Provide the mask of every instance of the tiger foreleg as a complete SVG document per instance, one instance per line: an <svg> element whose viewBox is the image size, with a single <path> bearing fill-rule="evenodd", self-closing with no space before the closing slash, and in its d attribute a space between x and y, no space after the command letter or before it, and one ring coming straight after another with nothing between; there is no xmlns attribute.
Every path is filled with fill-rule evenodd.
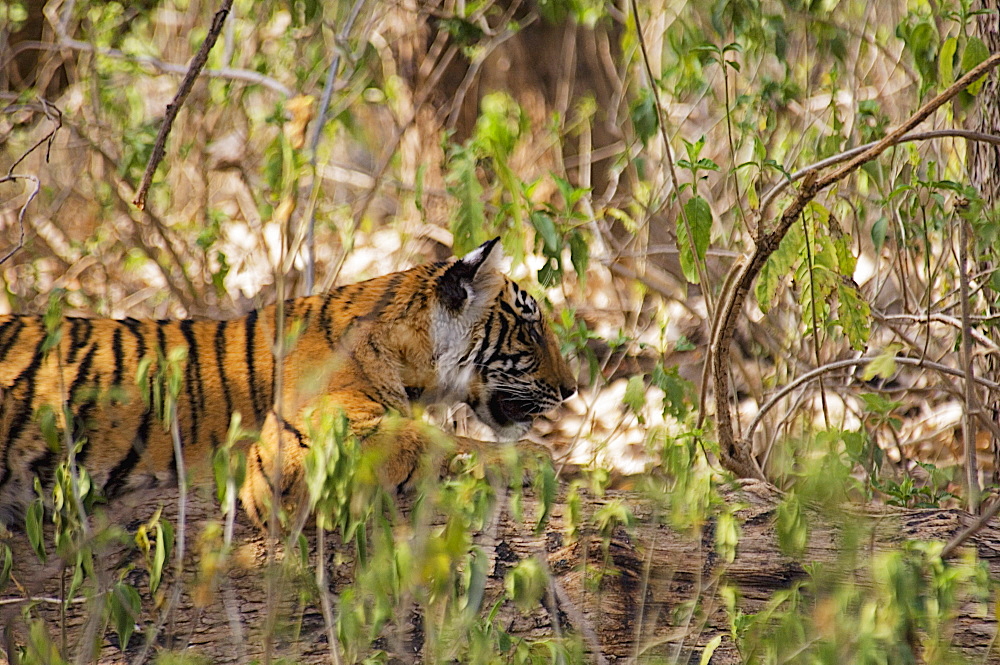
<svg viewBox="0 0 1000 665"><path fill-rule="evenodd" d="M290 515L307 500L304 478L304 460L311 444L307 435L299 428L271 411L266 418L258 440L248 450L246 475L240 494L240 500L252 522L262 528L283 510Z"/></svg>

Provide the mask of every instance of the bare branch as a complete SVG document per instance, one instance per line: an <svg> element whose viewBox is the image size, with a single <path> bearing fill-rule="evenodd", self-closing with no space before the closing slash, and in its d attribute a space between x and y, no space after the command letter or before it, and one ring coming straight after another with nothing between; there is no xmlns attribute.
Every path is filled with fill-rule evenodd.
<svg viewBox="0 0 1000 665"><path fill-rule="evenodd" d="M156 169L163 158L165 150L165 143L177 114L193 87L195 81L206 64L209 53L220 35L226 18L230 12L233 0L223 0L222 6L215 15L210 29L199 51L193 59L185 76L181 83L173 101L167 105L166 113L143 177L133 202L139 210L144 210L146 197Z"/></svg>
<svg viewBox="0 0 1000 665"><path fill-rule="evenodd" d="M26 50L53 50L68 49L131 62L149 67L161 73L183 75L189 70L188 66L167 62L151 56L131 54L112 48L100 47L62 35L57 43L34 41L23 41L9 51L8 57L0 60L0 69L4 68L19 53ZM296 93L279 81L262 73L242 68L223 67L218 69L203 69L198 76L237 81L264 87L286 98L291 97Z"/></svg>
<svg viewBox="0 0 1000 665"><path fill-rule="evenodd" d="M972 358L972 344L970 314L968 265L969 261L968 253L969 237L967 220L959 216L959 272L960 282L962 327L961 346L961 360L965 377L963 400L963 443L968 509L970 513L978 513L980 498L980 488L978 480L978 470L976 444L976 431L973 416L974 411L978 411L978 401L975 394L973 383L975 377Z"/></svg>
<svg viewBox="0 0 1000 665"><path fill-rule="evenodd" d="M794 172L768 190L762 198L758 211L762 217L768 206L794 182L800 180L809 173L838 164L842 163L866 151L880 142L876 141L858 146L810 165ZM945 129L905 134L891 145L896 145L916 141L922 141L940 138L964 138L970 141L975 141L1000 145L1000 136L970 130L958 129Z"/></svg>
<svg viewBox="0 0 1000 665"><path fill-rule="evenodd" d="M342 44L346 41L363 5L364 0L356 0L346 21L337 35L334 47L336 51L329 69L313 130L309 139L310 161L312 175L304 199L307 203L308 209L306 225L306 240L307 258L305 270L305 295L311 295L313 291L315 266L315 205L313 194L317 180L317 150L328 111L340 64L341 54L339 50Z"/></svg>
<svg viewBox="0 0 1000 665"><path fill-rule="evenodd" d="M1000 510L1000 498L996 498L993 502L971 525L958 534L950 541L945 546L941 551L940 555L942 559L949 558L955 551L959 547L966 541L985 527L991 519L997 515Z"/></svg>
<svg viewBox="0 0 1000 665"><path fill-rule="evenodd" d="M0 177L0 184L20 180L26 180L33 183L33 187L27 198L18 211L19 238L13 247L0 258L0 265L6 262L24 245L25 233L24 218L27 208L40 191L40 181L35 175L21 174L15 174L14 171L22 161L43 144L47 144L45 159L47 163L49 156L49 152L56 133L62 126L62 113L56 106L41 98L40 103L41 109L49 120L55 122L55 126L11 164L6 176ZM9 106L4 109L5 112L11 112L23 109L26 106L18 104Z"/></svg>
<svg viewBox="0 0 1000 665"><path fill-rule="evenodd" d="M840 369L865 365L877 358L873 357L860 357L835 361L816 368L794 379L777 391L758 411L746 429L745 439L750 440L765 415L785 397L801 385L818 378L825 374ZM939 363L921 358L897 357L893 361L899 364L925 368L944 374L959 377L964 377L966 372ZM994 391L1000 392L1000 384L988 380L981 377L974 377L974 382Z"/></svg>

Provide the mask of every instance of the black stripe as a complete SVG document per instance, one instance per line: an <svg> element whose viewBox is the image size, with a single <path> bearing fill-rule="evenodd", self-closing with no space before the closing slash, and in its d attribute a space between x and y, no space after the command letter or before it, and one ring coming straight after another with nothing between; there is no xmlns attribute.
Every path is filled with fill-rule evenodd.
<svg viewBox="0 0 1000 665"><path fill-rule="evenodd" d="M70 331L71 345L66 360L67 364L72 364L76 362L76 356L88 343L91 335L92 325L90 319L78 318L75 317L68 319L71 326Z"/></svg>
<svg viewBox="0 0 1000 665"><path fill-rule="evenodd" d="M283 431L289 432L295 436L300 447L305 448L309 447L305 441L305 437L299 430L286 420L281 419L282 427Z"/></svg>
<svg viewBox="0 0 1000 665"><path fill-rule="evenodd" d="M143 412L132 444L128 452L110 472L101 493L110 498L115 496L123 487L131 472L138 463L148 444L148 435L154 417L153 406L153 377L149 377L149 391L145 401L148 405ZM143 323L131 317L127 317L121 321L134 337L136 342L136 368L146 355L147 345L143 329Z"/></svg>
<svg viewBox="0 0 1000 665"><path fill-rule="evenodd" d="M0 326L0 339L4 339L0 344L0 362L5 360L8 353L13 347L25 325L22 317L18 316L14 316Z"/></svg>
<svg viewBox="0 0 1000 665"><path fill-rule="evenodd" d="M262 422L264 409L261 403L261 399L257 382L253 345L258 316L258 311L255 310L249 313L245 321L246 331L246 346L245 355L247 366L251 403L257 422Z"/></svg>
<svg viewBox="0 0 1000 665"><path fill-rule="evenodd" d="M269 488L272 497L276 489L275 488L271 480L264 467L262 458L261 458L259 445L254 448L254 460L260 474L264 479Z"/></svg>
<svg viewBox="0 0 1000 665"><path fill-rule="evenodd" d="M386 400L382 396L374 394L362 388L359 391L362 395L370 401L374 403L382 405L383 407L386 406Z"/></svg>
<svg viewBox="0 0 1000 665"><path fill-rule="evenodd" d="M418 310L425 308L428 299L428 295L426 291L422 290L417 292L414 297L409 299L405 308L396 318L398 319L402 319L410 317L415 307L419 306Z"/></svg>
<svg viewBox="0 0 1000 665"><path fill-rule="evenodd" d="M56 453L45 445L43 452L32 460L29 465L29 471L32 476L37 476L45 487L50 486L56 459Z"/></svg>
<svg viewBox="0 0 1000 665"><path fill-rule="evenodd" d="M158 321L156 322L158 353L158 366L161 360L165 362L167 353L166 346L166 341L165 326L169 324L169 321ZM160 367L159 371L164 372L166 367Z"/></svg>
<svg viewBox="0 0 1000 665"><path fill-rule="evenodd" d="M2 475L0 479L0 489L9 481L12 474L10 464L10 453L14 444L30 420L33 408L36 375L41 365L43 357L42 348L45 343L45 336L43 335L37 345L31 363L18 375L13 384L14 389L20 384L24 389L24 395L11 395L16 401L16 410L11 419L12 427L8 434L7 443L3 446Z"/></svg>
<svg viewBox="0 0 1000 665"><path fill-rule="evenodd" d="M492 328L494 321L497 316L495 310L491 310L484 326L484 331L475 360L475 364L480 365L484 363L485 355L490 347L489 343L491 335Z"/></svg>
<svg viewBox="0 0 1000 665"><path fill-rule="evenodd" d="M337 338L335 337L332 325L332 319L329 313L329 308L336 294L340 289L330 291L325 295L324 302L320 311L320 325L323 330L327 342L331 349L336 349Z"/></svg>
<svg viewBox="0 0 1000 665"><path fill-rule="evenodd" d="M502 350L509 336L510 326L505 316L498 316L499 328L497 332L496 340L491 349L492 353L484 360L483 364L487 365L491 364L502 356Z"/></svg>
<svg viewBox="0 0 1000 665"><path fill-rule="evenodd" d="M121 387L125 366L124 351L122 343L122 326L117 326L113 334L112 343L112 351L114 367L109 388L112 392L109 404L121 404L117 394Z"/></svg>
<svg viewBox="0 0 1000 665"><path fill-rule="evenodd" d="M111 499L119 495L123 489L131 473L138 464L148 443L146 439L137 434L136 438L125 457L109 472L108 477L101 492L106 498ZM143 422L148 435L148 425L150 421L147 417Z"/></svg>
<svg viewBox="0 0 1000 665"><path fill-rule="evenodd" d="M146 351L146 344L144 336L142 332L142 322L130 317L122 320L121 322L133 335L136 339L137 345L137 352L136 350L137 362L142 359Z"/></svg>
<svg viewBox="0 0 1000 665"><path fill-rule="evenodd" d="M180 322L180 330L188 345L187 361L185 368L185 381L191 420L191 434L189 444L197 441L199 417L204 408L204 393L201 379L200 362L196 340L192 329L194 321L187 319Z"/></svg>
<svg viewBox="0 0 1000 665"><path fill-rule="evenodd" d="M97 348L95 343L81 361L75 378L69 392L69 397L72 410L75 405L74 418L72 429L74 443L86 437L86 439L77 457L78 463L83 464L89 453L90 441L87 435L90 428L88 423L97 404L99 382L96 377L91 382L91 369ZM89 392L85 390L91 384ZM82 394L78 395L82 390Z"/></svg>
<svg viewBox="0 0 1000 665"><path fill-rule="evenodd" d="M102 494L109 499L118 495L125 486L132 472L140 461L148 445L149 433L155 416L153 409L153 380L150 380L146 401L148 405L143 414L134 438L127 454L109 471L108 476L102 489ZM122 322L136 338L137 344L137 360L141 360L146 351L146 341L141 329L142 325L138 320L131 318L126 318ZM158 338L161 356L165 340L162 329L158 326Z"/></svg>
<svg viewBox="0 0 1000 665"><path fill-rule="evenodd" d="M170 322L166 321L156 321L156 328L157 343L156 354L156 370L154 374L149 377L150 393L150 399L149 401L151 410L155 407L153 389L155 384L159 383L161 387L161 400L165 403L167 396L163 394L167 389L166 381L167 359L165 326ZM166 416L167 414L154 412L153 417L158 418Z"/></svg>
<svg viewBox="0 0 1000 665"><path fill-rule="evenodd" d="M90 375L90 371L97 348L95 343L89 350L82 359L77 369L77 373L71 385L68 393L70 401L75 404L77 400L77 392L87 384Z"/></svg>
<svg viewBox="0 0 1000 665"><path fill-rule="evenodd" d="M363 315L358 317L358 321L367 321L377 318L396 295L396 289L404 277L404 273L397 273L392 275L381 296L372 309Z"/></svg>
<svg viewBox="0 0 1000 665"><path fill-rule="evenodd" d="M501 298L502 299L498 299L501 308L508 313L514 318L517 319L519 316L517 312L508 304L506 300Z"/></svg>
<svg viewBox="0 0 1000 665"><path fill-rule="evenodd" d="M220 381L223 390L226 408L226 412L231 418L233 411L233 407L231 394L225 369L226 343L225 333L229 321L222 320L217 323L214 345Z"/></svg>

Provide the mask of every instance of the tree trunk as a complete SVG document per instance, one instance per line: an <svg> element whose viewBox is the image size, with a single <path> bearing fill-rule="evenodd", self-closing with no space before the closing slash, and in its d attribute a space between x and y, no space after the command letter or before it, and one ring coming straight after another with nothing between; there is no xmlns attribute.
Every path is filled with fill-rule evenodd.
<svg viewBox="0 0 1000 665"><path fill-rule="evenodd" d="M726 501L736 509L741 535L735 559L729 564L715 551L714 523L705 524L700 538L691 539L655 522L651 503L630 492L611 492L602 499L584 497L584 516L613 501L622 501L636 514L635 528L615 527L608 542L592 531L569 541L566 510L562 495L543 534L533 534L533 519L517 524L503 506L494 532L477 534L476 541L490 558L483 614L502 596L505 573L521 559L540 556L552 574L552 583L539 606L524 615L509 602L502 604L497 624L513 635L536 637L574 632L582 636L593 663L664 656L671 662L698 662L706 644L721 634L712 664L742 662L730 631L731 619L719 591L724 585L737 589L740 609L746 614L762 611L774 593L807 576L799 562L833 562L843 553L840 544L842 528L817 515L810 515L811 534L804 554L797 561L780 553L774 529L777 493L766 484L750 482L725 494ZM186 649L215 663L264 661L264 627L269 625L267 543L249 524L238 521L231 569L215 587L196 581L206 560L189 557L180 602L154 640L157 648ZM902 542L913 539L948 540L973 521L970 515L957 509L867 511L856 519L868 532L861 549L864 561L882 551L898 550ZM327 634L319 601L301 601L297 593L304 583L279 582L278 618L285 631L274 632L271 657L288 657L299 663L330 662ZM15 584L8 584L0 608L5 648L28 639L21 598L58 598L63 577L59 563L39 564L22 532L12 538ZM96 623L101 663L135 662L149 629L162 615L151 596L142 564L124 575L142 594L142 609L136 633L123 654L113 631ZM968 603L954 622L953 646L965 657L979 662L1000 662L988 647L998 631L992 611ZM130 496L108 509L112 523L124 524L132 534L159 501L166 502L168 514L176 504L176 493L159 490ZM343 547L329 534L326 559L331 591L336 595L351 579L353 546ZM215 501L206 494L191 497L188 551L198 551L204 525L220 519ZM1000 575L1000 531L994 523L976 533L967 543L987 565L992 576ZM67 653L80 653L79 635L87 630L88 602L67 606ZM121 546L102 555L100 561L121 572L142 559L134 549ZM59 604L39 600L30 615L46 619L52 639L59 643ZM420 620L411 616L406 631L409 649L420 662ZM161 601L170 596L174 581L166 578L160 591ZM309 533L310 565L316 564L315 532ZM389 637L380 646L401 645ZM819 612L818 607L798 611Z"/></svg>

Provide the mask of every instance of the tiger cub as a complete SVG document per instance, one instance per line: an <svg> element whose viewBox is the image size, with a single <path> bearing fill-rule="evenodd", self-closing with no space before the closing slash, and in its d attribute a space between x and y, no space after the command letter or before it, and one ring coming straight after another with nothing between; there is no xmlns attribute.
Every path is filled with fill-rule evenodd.
<svg viewBox="0 0 1000 665"><path fill-rule="evenodd" d="M37 414L47 404L61 426L65 394L74 439L81 442L76 458L105 497L175 479L177 470L171 434L151 408L153 383L141 389L135 377L142 362L153 368L176 347L186 350L176 411L185 464L206 466L213 451L225 441L233 413L260 430L260 437L247 448L247 475L239 498L252 520L261 525L267 519L271 497L277 493L287 505L303 498L304 456L310 444L308 415L316 404L337 404L364 446L378 445L388 452L379 468L383 482L392 488L408 481L429 441L413 420L407 421L413 402L466 403L501 440L515 440L526 432L535 416L553 408L575 392L575 380L533 298L502 273L503 252L495 238L462 258L417 267L315 295L286 301L283 310L285 338L290 340L282 361L276 364L274 350L277 308L273 305L231 321L199 320L162 321L68 318L60 323L58 348L46 352L46 331L42 316L0 315L0 520L10 525L34 497L33 478L49 484L55 466L66 454L48 444ZM403 426L380 427L392 412L402 415ZM274 412L276 384L281 386L281 415Z"/></svg>

